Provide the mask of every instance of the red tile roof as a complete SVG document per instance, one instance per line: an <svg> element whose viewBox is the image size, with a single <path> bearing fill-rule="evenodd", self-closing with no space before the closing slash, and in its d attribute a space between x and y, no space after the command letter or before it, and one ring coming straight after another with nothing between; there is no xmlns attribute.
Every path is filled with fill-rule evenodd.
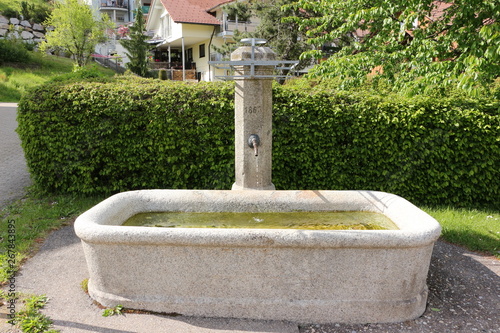
<svg viewBox="0 0 500 333"><path fill-rule="evenodd" d="M160 0L175 23L181 23L205 24L212 25L219 25L220 21L210 14L208 11L222 4L234 1L235 0Z"/></svg>
<svg viewBox="0 0 500 333"><path fill-rule="evenodd" d="M445 11L450 7L454 5L452 1L451 3L443 1L433 1L432 5L433 5L429 18L433 21L439 20L444 14Z"/></svg>

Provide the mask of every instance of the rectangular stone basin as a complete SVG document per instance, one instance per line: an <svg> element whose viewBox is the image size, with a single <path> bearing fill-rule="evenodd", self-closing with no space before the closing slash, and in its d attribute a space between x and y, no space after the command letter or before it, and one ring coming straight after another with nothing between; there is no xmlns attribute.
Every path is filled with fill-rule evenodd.
<svg viewBox="0 0 500 333"><path fill-rule="evenodd" d="M75 223L76 233L81 239L90 274L89 291L92 298L107 307L121 305L128 308L196 316L286 320L305 323L372 323L405 321L419 317L425 310L428 290L426 280L434 243L440 234L440 225L431 217L403 198L389 193L366 191L284 191L142 190L117 194L105 200L78 217ZM141 212L160 212L165 211L188 212L278 212L301 211L369 211L385 214L398 226L400 230L317 230L253 229L163 228L120 226L129 217Z"/></svg>

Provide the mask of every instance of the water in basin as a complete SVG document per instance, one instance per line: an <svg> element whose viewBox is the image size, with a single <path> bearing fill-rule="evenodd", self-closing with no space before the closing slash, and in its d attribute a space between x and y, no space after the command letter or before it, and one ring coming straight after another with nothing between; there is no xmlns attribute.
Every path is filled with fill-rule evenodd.
<svg viewBox="0 0 500 333"><path fill-rule="evenodd" d="M353 212L322 212L261 212L257 213L247 212L157 212L139 213L126 220L122 225L127 226L166 227L173 228L177 227L186 228L241 228L264 229L292 229L315 230L398 230L394 222L384 215L379 213L354 211Z"/></svg>

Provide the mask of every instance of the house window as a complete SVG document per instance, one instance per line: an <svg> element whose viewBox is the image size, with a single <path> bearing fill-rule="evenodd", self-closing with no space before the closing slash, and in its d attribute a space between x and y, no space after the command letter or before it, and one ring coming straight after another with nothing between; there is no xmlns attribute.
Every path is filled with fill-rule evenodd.
<svg viewBox="0 0 500 333"><path fill-rule="evenodd" d="M171 23L170 16L168 13L164 13L161 17L161 21L160 21L163 37L170 37L172 34L172 28Z"/></svg>
<svg viewBox="0 0 500 333"><path fill-rule="evenodd" d="M200 46L199 44L199 57L201 58L205 57L205 44L201 44Z"/></svg>

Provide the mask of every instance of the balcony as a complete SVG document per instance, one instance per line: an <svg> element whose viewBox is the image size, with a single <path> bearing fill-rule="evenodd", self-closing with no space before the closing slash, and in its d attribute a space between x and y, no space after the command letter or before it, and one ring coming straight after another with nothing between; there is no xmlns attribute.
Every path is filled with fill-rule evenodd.
<svg viewBox="0 0 500 333"><path fill-rule="evenodd" d="M165 69L167 73L167 80L181 81L185 78L186 81L199 81L196 70L196 64L192 62L187 63L183 71L182 62L171 62L157 61L155 62L151 62L149 66L151 70L155 72L161 69Z"/></svg>
<svg viewBox="0 0 500 333"><path fill-rule="evenodd" d="M128 5L126 1L124 0L101 0L100 9L103 10L120 9L124 10L128 10Z"/></svg>
<svg viewBox="0 0 500 333"><path fill-rule="evenodd" d="M218 37L233 36L234 34L234 30L238 30L240 32L253 32L257 29L258 23L250 22L251 21L244 22L232 20L227 20L227 19L222 22L222 23L220 27L220 31L217 35Z"/></svg>

